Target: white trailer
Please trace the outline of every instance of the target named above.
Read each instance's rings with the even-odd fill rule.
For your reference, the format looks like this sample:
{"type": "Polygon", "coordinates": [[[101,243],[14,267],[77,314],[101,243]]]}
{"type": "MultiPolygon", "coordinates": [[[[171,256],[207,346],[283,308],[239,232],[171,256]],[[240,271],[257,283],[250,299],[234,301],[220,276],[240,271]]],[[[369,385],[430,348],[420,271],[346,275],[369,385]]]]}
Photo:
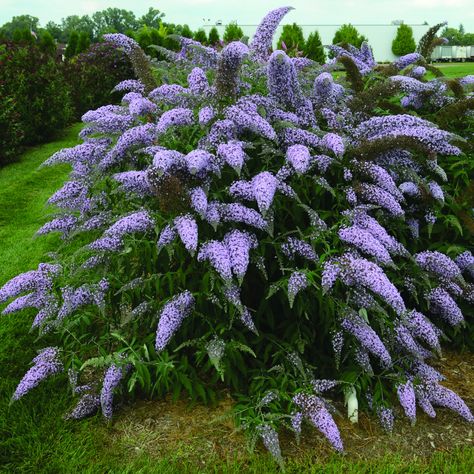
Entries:
{"type": "MultiPolygon", "coordinates": [[[[465,62],[468,57],[468,47],[466,46],[457,46],[453,47],[453,60],[458,61],[465,62]]],[[[470,46],[469,48],[469,55],[470,53],[470,46]]]]}

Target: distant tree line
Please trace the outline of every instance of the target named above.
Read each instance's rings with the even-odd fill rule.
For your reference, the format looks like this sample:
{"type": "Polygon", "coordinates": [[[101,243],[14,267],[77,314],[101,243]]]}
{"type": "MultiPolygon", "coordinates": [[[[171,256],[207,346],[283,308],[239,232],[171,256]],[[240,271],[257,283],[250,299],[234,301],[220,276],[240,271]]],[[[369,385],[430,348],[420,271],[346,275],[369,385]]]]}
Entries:
{"type": "MultiPolygon", "coordinates": [[[[55,43],[66,44],[65,57],[69,59],[87,50],[91,43],[99,42],[103,34],[116,32],[125,34],[135,39],[152,56],[159,56],[158,52],[149,48],[152,44],[175,50],[178,45],[171,35],[179,35],[196,40],[203,44],[217,47],[235,40],[245,40],[242,28],[235,22],[227,24],[221,40],[217,27],[213,27],[207,32],[202,28],[193,32],[187,24],[181,25],[163,21],[164,14],[151,6],[144,15],[137,17],[132,11],[116,8],[108,8],[89,15],[72,15],[62,19],[60,23],[49,21],[44,27],[40,26],[38,18],[30,15],[16,16],[0,27],[0,38],[17,41],[28,41],[31,35],[43,38],[52,48],[55,43]]],[[[295,23],[290,25],[284,25],[278,44],[279,48],[285,49],[290,56],[305,56],[322,64],[327,58],[318,32],[314,31],[305,39],[301,27],[295,23]]],[[[333,44],[348,43],[359,47],[365,39],[352,24],[345,24],[340,27],[333,39],[333,44]]]]}
{"type": "Polygon", "coordinates": [[[465,46],[469,46],[474,45],[474,33],[466,33],[463,25],[461,23],[458,29],[454,28],[450,28],[446,27],[441,33],[441,36],[447,39],[449,45],[465,46]]]}

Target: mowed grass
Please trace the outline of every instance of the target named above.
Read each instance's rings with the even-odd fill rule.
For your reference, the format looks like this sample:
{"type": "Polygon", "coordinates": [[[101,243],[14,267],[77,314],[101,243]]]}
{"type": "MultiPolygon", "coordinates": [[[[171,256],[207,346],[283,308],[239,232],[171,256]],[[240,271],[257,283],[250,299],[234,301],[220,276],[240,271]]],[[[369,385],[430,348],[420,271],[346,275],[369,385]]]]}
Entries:
{"type": "MultiPolygon", "coordinates": [[[[202,459],[192,438],[177,445],[165,446],[160,457],[134,446],[123,447],[127,444],[115,436],[114,425],[107,426],[100,415],[80,422],[63,421],[62,416],[72,407],[65,374],[45,381],[22,399],[10,405],[11,396],[37,350],[52,342],[47,339],[39,340],[36,332],[29,332],[33,316],[32,312],[25,311],[19,314],[1,316],[0,324],[0,473],[7,473],[178,473],[265,473],[278,472],[276,465],[261,448],[253,454],[244,451],[238,459],[224,459],[210,448],[207,456],[202,459]]],[[[38,168],[50,155],[61,148],[73,146],[78,142],[76,137],[81,125],[71,126],[56,142],[28,149],[18,162],[0,170],[0,285],[18,273],[35,268],[43,259],[46,253],[54,251],[62,242],[56,235],[34,238],[35,232],[45,221],[50,211],[46,205],[47,198],[62,185],[69,172],[68,166],[38,168]]],[[[318,458],[318,451],[312,450],[293,458],[288,452],[287,472],[296,473],[461,473],[474,472],[474,449],[467,448],[449,453],[437,453],[429,462],[423,459],[405,459],[399,455],[390,453],[380,458],[355,461],[342,455],[335,455],[323,463],[318,458]]],[[[120,409],[115,416],[120,419],[120,409]]]]}
{"type": "Polygon", "coordinates": [[[474,74],[474,62],[459,62],[454,63],[434,63],[433,65],[441,70],[445,76],[445,77],[452,78],[462,77],[466,75],[470,75],[474,74]]]}
{"type": "MultiPolygon", "coordinates": [[[[462,77],[468,75],[474,74],[474,62],[469,62],[443,63],[437,62],[432,64],[434,66],[440,69],[443,73],[445,77],[450,79],[455,78],[462,77]]],[[[346,73],[343,71],[337,71],[333,73],[334,78],[338,78],[344,75],[346,73]]],[[[428,79],[432,79],[435,77],[432,73],[428,72],[426,78],[428,79]]]]}

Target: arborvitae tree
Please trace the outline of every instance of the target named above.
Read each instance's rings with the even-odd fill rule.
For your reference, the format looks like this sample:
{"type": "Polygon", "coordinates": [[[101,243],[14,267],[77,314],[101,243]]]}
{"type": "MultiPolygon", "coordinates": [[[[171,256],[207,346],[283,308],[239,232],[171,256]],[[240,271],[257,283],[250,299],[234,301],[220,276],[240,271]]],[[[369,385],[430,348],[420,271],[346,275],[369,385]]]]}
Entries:
{"type": "Polygon", "coordinates": [[[148,54],[149,54],[149,47],[152,43],[153,44],[151,32],[152,29],[145,25],[141,28],[138,31],[135,38],[136,40],[139,44],[142,49],[148,54]]]}
{"type": "Polygon", "coordinates": [[[208,41],[209,41],[209,45],[213,46],[219,43],[220,39],[220,37],[217,29],[214,25],[209,32],[209,36],[208,41]]]}
{"type": "Polygon", "coordinates": [[[344,43],[352,45],[360,49],[362,42],[368,40],[364,36],[360,34],[354,26],[350,24],[344,24],[337,30],[333,39],[332,44],[344,43]]]}
{"type": "Polygon", "coordinates": [[[301,27],[295,23],[291,25],[284,25],[282,32],[278,41],[278,48],[286,50],[287,54],[290,56],[294,56],[298,52],[303,50],[305,46],[305,42],[303,32],[301,27]]]}
{"type": "Polygon", "coordinates": [[[21,42],[23,38],[23,32],[21,29],[17,29],[13,31],[12,36],[12,40],[15,42],[21,42]]]}
{"type": "Polygon", "coordinates": [[[51,34],[48,30],[42,30],[39,36],[39,45],[41,50],[47,54],[54,55],[56,52],[57,48],[55,40],[51,34]]]}
{"type": "Polygon", "coordinates": [[[79,35],[77,31],[73,31],[70,35],[68,43],[64,54],[66,59],[71,59],[76,53],[77,48],[79,41],[79,35]]]}
{"type": "Polygon", "coordinates": [[[326,55],[318,31],[313,31],[308,37],[305,44],[304,50],[304,55],[310,59],[314,60],[321,64],[324,64],[326,60],[326,55]]]}
{"type": "Polygon", "coordinates": [[[397,30],[396,36],[392,43],[392,50],[393,54],[397,56],[402,56],[414,52],[416,48],[416,44],[413,35],[413,31],[411,27],[404,24],[400,24],[397,30]]]}
{"type": "Polygon", "coordinates": [[[29,43],[33,43],[34,41],[34,37],[31,32],[28,28],[23,28],[25,29],[18,29],[13,32],[12,37],[13,41],[16,42],[29,43]]]}
{"type": "Polygon", "coordinates": [[[193,33],[189,26],[186,24],[182,27],[180,35],[186,38],[193,38],[193,33]]]}
{"type": "Polygon", "coordinates": [[[89,49],[91,41],[90,42],[90,37],[88,33],[84,31],[80,33],[78,42],[76,50],[76,55],[86,51],[89,49]]]}
{"type": "Polygon", "coordinates": [[[238,26],[236,22],[232,22],[225,26],[226,27],[224,32],[223,39],[225,43],[229,43],[233,41],[237,41],[241,39],[244,35],[243,30],[238,26]]]}
{"type": "Polygon", "coordinates": [[[194,36],[194,40],[198,41],[202,44],[207,44],[208,40],[207,36],[204,30],[203,29],[199,29],[195,34],[194,36]]]}

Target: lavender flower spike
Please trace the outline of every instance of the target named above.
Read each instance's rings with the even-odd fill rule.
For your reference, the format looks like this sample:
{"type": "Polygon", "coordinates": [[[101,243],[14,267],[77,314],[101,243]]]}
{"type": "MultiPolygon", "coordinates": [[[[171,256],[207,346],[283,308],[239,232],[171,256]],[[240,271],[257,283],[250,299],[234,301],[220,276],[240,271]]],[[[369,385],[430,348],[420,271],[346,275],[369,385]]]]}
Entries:
{"type": "Polygon", "coordinates": [[[109,420],[112,418],[113,408],[113,393],[114,389],[118,386],[123,376],[123,368],[113,364],[107,370],[104,376],[103,384],[100,396],[100,402],[103,414],[105,418],[109,420]]]}
{"type": "Polygon", "coordinates": [[[76,405],[64,418],[67,420],[73,419],[78,420],[94,414],[100,406],[100,396],[86,393],[81,396],[81,397],[76,405]]]}
{"type": "Polygon", "coordinates": [[[304,289],[309,286],[309,282],[307,276],[301,272],[297,271],[292,273],[288,281],[288,296],[289,300],[290,308],[293,306],[294,300],[297,294],[304,289]]]}
{"type": "Polygon", "coordinates": [[[186,248],[192,255],[196,252],[198,243],[198,228],[196,222],[192,216],[188,214],[189,215],[180,216],[175,218],[174,222],[175,228],[181,240],[186,248]]]}
{"type": "Polygon", "coordinates": [[[278,434],[269,424],[265,424],[257,426],[257,430],[261,437],[262,441],[264,445],[278,464],[283,467],[283,458],[281,452],[278,434]]]}
{"type": "Polygon", "coordinates": [[[413,425],[416,420],[416,399],[413,384],[410,380],[403,384],[400,384],[397,388],[397,394],[401,405],[404,410],[406,415],[410,420],[413,425]]]}
{"type": "Polygon", "coordinates": [[[177,126],[181,126],[192,125],[194,122],[193,110],[186,108],[176,108],[171,110],[164,112],[160,118],[156,126],[156,130],[158,134],[162,134],[166,132],[170,127],[177,126]]]}
{"type": "Polygon", "coordinates": [[[300,408],[304,416],[308,418],[311,423],[326,437],[334,448],[338,451],[343,451],[343,445],[338,428],[331,415],[320,398],[314,395],[299,393],[293,398],[293,402],[300,408]]]}
{"type": "Polygon", "coordinates": [[[191,312],[195,304],[195,300],[192,294],[186,290],[173,298],[165,304],[161,312],[156,334],[156,341],[155,346],[157,351],[160,351],[164,349],[174,334],[179,328],[184,320],[191,312]]]}
{"type": "Polygon", "coordinates": [[[341,228],[338,233],[340,239],[345,242],[353,245],[365,253],[374,257],[378,261],[383,264],[392,264],[393,262],[389,253],[382,243],[378,240],[368,231],[353,225],[352,227],[341,228]]]}
{"type": "Polygon", "coordinates": [[[22,397],[32,389],[38,385],[42,380],[63,370],[63,365],[59,359],[58,360],[59,349],[55,347],[49,347],[42,350],[33,360],[34,365],[27,372],[18,385],[12,397],[12,401],[20,399],[22,397]]]}
{"type": "Polygon", "coordinates": [[[446,278],[451,280],[461,276],[461,272],[458,266],[447,256],[437,251],[426,251],[418,253],[414,256],[416,263],[423,269],[432,273],[433,273],[442,278],[446,278]]]}
{"type": "Polygon", "coordinates": [[[261,213],[264,214],[268,211],[271,206],[276,189],[277,189],[278,181],[270,172],[264,171],[255,176],[252,180],[253,195],[254,195],[261,213]]]}
{"type": "Polygon", "coordinates": [[[432,311],[436,314],[438,314],[451,325],[455,326],[461,323],[464,319],[460,308],[446,290],[440,287],[438,287],[430,291],[427,296],[432,311]]]}
{"type": "Polygon", "coordinates": [[[290,146],[287,151],[286,155],[286,159],[298,174],[303,174],[307,172],[310,167],[311,162],[311,158],[310,153],[307,147],[303,145],[299,144],[295,144],[290,146]]]}
{"type": "Polygon", "coordinates": [[[363,347],[379,358],[384,367],[389,367],[392,363],[391,357],[383,343],[376,333],[360,316],[353,314],[353,315],[344,319],[343,320],[341,325],[345,330],[353,335],[360,343],[363,347]]]}
{"type": "Polygon", "coordinates": [[[293,10],[293,7],[282,7],[271,11],[264,17],[260,23],[250,44],[250,53],[255,56],[258,61],[266,61],[269,56],[269,52],[272,48],[273,37],[278,26],[282,19],[289,11],[293,10]]]}
{"type": "Polygon", "coordinates": [[[214,240],[212,240],[202,245],[198,254],[198,261],[202,261],[209,260],[211,264],[219,274],[225,281],[230,281],[232,278],[232,266],[228,248],[224,243],[214,240]]]}
{"type": "Polygon", "coordinates": [[[247,270],[249,262],[249,255],[250,249],[257,247],[257,239],[254,234],[247,232],[243,232],[239,230],[233,230],[225,235],[223,240],[228,249],[232,271],[241,282],[247,270]]]}
{"type": "Polygon", "coordinates": [[[118,47],[123,49],[127,54],[127,55],[131,53],[136,49],[140,48],[139,44],[134,40],[128,36],[120,33],[112,33],[108,34],[104,34],[103,37],[104,40],[113,44],[118,47]]]}

